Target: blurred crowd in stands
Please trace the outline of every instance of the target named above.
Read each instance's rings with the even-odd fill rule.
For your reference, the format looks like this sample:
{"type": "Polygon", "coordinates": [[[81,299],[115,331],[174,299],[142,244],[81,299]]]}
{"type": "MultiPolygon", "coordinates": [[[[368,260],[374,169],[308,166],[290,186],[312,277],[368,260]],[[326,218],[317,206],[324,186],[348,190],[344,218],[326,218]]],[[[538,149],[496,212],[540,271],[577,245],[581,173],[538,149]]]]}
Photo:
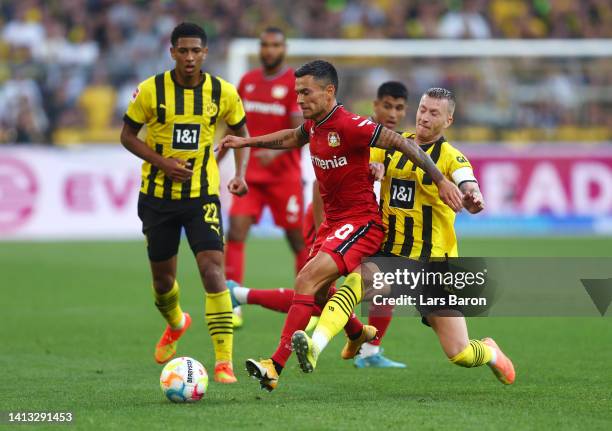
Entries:
{"type": "MultiPolygon", "coordinates": [[[[3,0],[0,7],[0,142],[40,143],[117,142],[117,133],[127,103],[138,82],[172,66],[168,51],[170,32],[180,21],[194,21],[204,26],[209,36],[210,53],[206,65],[207,70],[224,76],[228,42],[237,37],[256,37],[263,28],[272,25],[285,29],[289,37],[316,38],[612,38],[612,10],[609,0],[327,0],[162,0],[144,1],[108,0],[3,0]]],[[[446,86],[456,91],[459,101],[457,138],[464,140],[531,140],[550,139],[600,141],[612,141],[612,58],[595,59],[425,60],[394,69],[381,61],[365,73],[351,73],[351,65],[346,66],[341,97],[352,109],[367,113],[377,85],[385,78],[404,79],[411,91],[411,106],[417,102],[416,95],[429,85],[446,86]]]]}

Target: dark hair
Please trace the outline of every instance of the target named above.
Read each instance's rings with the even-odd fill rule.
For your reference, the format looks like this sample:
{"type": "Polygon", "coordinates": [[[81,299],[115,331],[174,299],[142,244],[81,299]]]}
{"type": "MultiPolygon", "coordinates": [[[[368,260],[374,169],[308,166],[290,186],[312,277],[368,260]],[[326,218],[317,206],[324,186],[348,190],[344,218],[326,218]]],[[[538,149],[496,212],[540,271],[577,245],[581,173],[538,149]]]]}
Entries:
{"type": "Polygon", "coordinates": [[[269,26],[262,31],[262,34],[270,33],[277,34],[281,35],[283,38],[284,40],[286,37],[285,32],[281,29],[279,27],[269,26]]]}
{"type": "Polygon", "coordinates": [[[381,99],[386,96],[389,96],[393,98],[402,98],[406,100],[408,99],[408,90],[404,84],[398,81],[387,81],[379,86],[377,93],[377,98],[381,99]]]}
{"type": "Polygon", "coordinates": [[[431,98],[440,99],[444,99],[448,100],[448,106],[449,112],[452,116],[456,105],[456,100],[454,94],[450,90],[443,88],[437,88],[429,88],[424,94],[431,98]]]}
{"type": "Polygon", "coordinates": [[[182,22],[173,29],[171,36],[171,42],[172,46],[176,46],[179,38],[184,37],[195,37],[200,38],[202,42],[202,46],[206,46],[207,42],[207,36],[205,30],[197,24],[186,22],[182,22]]]}
{"type": "Polygon", "coordinates": [[[316,60],[305,64],[298,68],[294,73],[295,77],[302,77],[308,75],[312,76],[318,80],[325,81],[325,85],[333,84],[336,94],[338,90],[339,85],[337,72],[334,66],[329,62],[322,60],[316,60]]]}

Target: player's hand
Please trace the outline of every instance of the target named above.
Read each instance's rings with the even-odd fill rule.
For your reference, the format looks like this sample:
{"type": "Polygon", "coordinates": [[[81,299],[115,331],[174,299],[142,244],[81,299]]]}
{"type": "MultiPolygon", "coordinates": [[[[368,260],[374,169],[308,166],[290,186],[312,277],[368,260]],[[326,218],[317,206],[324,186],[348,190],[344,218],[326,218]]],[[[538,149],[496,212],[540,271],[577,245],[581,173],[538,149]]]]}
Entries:
{"type": "Polygon", "coordinates": [[[384,177],[385,173],[385,168],[383,163],[375,162],[370,162],[369,165],[370,170],[370,174],[373,176],[376,181],[382,181],[384,177]]]}
{"type": "Polygon", "coordinates": [[[483,198],[481,193],[475,189],[471,191],[467,192],[463,195],[463,205],[470,213],[475,214],[483,210],[485,206],[483,198]]]}
{"type": "Polygon", "coordinates": [[[233,177],[228,183],[228,188],[229,192],[235,195],[240,196],[245,195],[248,191],[248,187],[246,181],[241,177],[233,177]]]}
{"type": "Polygon", "coordinates": [[[159,167],[163,171],[165,175],[173,181],[183,183],[187,181],[191,178],[193,174],[192,167],[187,161],[179,159],[171,158],[164,158],[163,161],[159,167]]]}
{"type": "Polygon", "coordinates": [[[215,148],[215,151],[219,151],[223,149],[230,148],[242,148],[248,146],[249,139],[247,138],[237,136],[228,134],[221,139],[215,148]]]}
{"type": "Polygon", "coordinates": [[[442,201],[457,213],[463,208],[462,194],[457,186],[446,178],[444,178],[441,182],[437,184],[439,195],[442,201]]]}
{"type": "Polygon", "coordinates": [[[258,151],[253,153],[254,157],[258,158],[261,165],[265,167],[272,163],[272,161],[283,152],[275,150],[267,149],[259,149],[258,151]]]}

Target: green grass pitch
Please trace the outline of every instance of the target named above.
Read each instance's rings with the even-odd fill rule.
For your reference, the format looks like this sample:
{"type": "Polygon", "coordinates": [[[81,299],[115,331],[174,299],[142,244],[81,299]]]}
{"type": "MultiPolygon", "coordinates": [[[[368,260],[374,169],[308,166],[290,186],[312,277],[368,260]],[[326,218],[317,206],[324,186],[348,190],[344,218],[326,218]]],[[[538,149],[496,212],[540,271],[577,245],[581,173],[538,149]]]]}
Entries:
{"type": "MultiPolygon", "coordinates": [[[[174,405],[164,399],[157,383],[161,369],[152,359],[153,347],[164,326],[153,303],[143,242],[0,243],[1,298],[0,303],[0,365],[3,375],[0,392],[0,411],[42,411],[74,411],[75,419],[68,429],[211,429],[375,430],[390,429],[612,429],[612,320],[608,318],[470,318],[469,325],[472,337],[493,336],[514,360],[518,376],[514,387],[501,386],[487,368],[463,369],[451,365],[444,357],[432,331],[421,325],[417,318],[396,318],[382,344],[391,358],[409,363],[406,370],[358,370],[338,356],[343,342],[340,336],[327,348],[314,375],[303,375],[292,357],[275,393],[264,392],[242,371],[245,358],[270,356],[277,343],[284,315],[254,307],[244,307],[245,327],[235,333],[235,366],[240,383],[228,386],[211,383],[204,401],[191,405],[174,405]]],[[[463,256],[612,256],[612,238],[535,239],[465,239],[460,244],[463,256]]],[[[212,372],[213,355],[203,316],[203,293],[191,253],[183,243],[179,264],[183,308],[194,316],[194,323],[179,345],[179,354],[197,358],[212,372]]],[[[291,287],[293,264],[287,247],[281,239],[253,239],[248,246],[247,284],[253,287],[291,287]]],[[[32,429],[61,429],[62,425],[36,425],[32,429]]]]}

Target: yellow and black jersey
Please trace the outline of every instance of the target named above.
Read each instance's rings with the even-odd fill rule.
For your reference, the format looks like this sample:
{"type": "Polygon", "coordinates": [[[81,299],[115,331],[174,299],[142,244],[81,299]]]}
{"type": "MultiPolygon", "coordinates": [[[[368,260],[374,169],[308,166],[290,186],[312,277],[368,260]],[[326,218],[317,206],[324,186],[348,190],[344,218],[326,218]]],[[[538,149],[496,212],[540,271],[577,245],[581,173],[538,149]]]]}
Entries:
{"type": "Polygon", "coordinates": [[[174,70],[153,76],[142,82],[134,93],[124,118],[124,122],[138,130],[146,123],[147,129],[146,144],[155,151],[165,157],[170,157],[188,161],[194,173],[191,179],[184,183],[173,182],[156,167],[145,161],[142,165],[141,193],[160,198],[176,200],[219,195],[219,172],[212,146],[218,119],[223,119],[230,128],[239,129],[246,121],[245,112],[240,98],[235,87],[226,81],[207,73],[203,73],[201,83],[192,89],[177,84],[174,70]]]}
{"type": "MultiPolygon", "coordinates": [[[[386,170],[384,179],[381,185],[381,199],[380,203],[383,215],[383,222],[386,228],[385,239],[381,247],[382,252],[426,261],[431,257],[458,256],[456,235],[454,230],[455,212],[439,198],[437,187],[430,176],[411,162],[399,151],[372,148],[370,161],[384,163],[386,170]]],[[[470,163],[461,152],[452,146],[442,137],[436,143],[420,147],[427,152],[440,170],[445,176],[456,183],[474,180],[470,163]]],[[[402,133],[403,137],[414,138],[414,134],[402,133]]]]}

